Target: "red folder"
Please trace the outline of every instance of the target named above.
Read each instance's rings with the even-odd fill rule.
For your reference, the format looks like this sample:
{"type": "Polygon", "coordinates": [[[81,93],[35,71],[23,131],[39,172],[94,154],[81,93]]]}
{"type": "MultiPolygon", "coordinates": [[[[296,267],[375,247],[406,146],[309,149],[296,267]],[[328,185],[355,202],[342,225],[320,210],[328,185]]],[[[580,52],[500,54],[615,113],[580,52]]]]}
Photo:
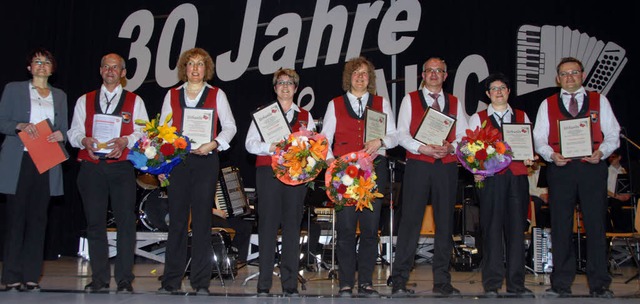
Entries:
{"type": "Polygon", "coordinates": [[[41,174],[68,159],[69,155],[61,142],[48,142],[46,137],[52,133],[51,123],[49,119],[47,119],[40,122],[35,125],[39,134],[38,138],[32,138],[24,131],[19,132],[18,135],[27,149],[30,156],[37,168],[40,174],[41,174]]]}

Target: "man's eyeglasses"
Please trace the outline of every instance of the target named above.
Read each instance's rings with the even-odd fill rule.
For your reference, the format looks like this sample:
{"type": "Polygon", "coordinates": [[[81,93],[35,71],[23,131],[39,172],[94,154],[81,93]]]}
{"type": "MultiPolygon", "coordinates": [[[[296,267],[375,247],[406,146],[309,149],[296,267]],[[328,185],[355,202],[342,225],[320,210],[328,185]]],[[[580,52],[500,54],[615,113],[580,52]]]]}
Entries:
{"type": "Polygon", "coordinates": [[[425,68],[425,73],[430,74],[432,73],[441,74],[445,72],[443,69],[438,68],[432,69],[434,68],[427,68],[426,70],[425,68]]]}
{"type": "Polygon", "coordinates": [[[105,70],[113,70],[115,71],[121,69],[121,66],[117,65],[113,65],[111,66],[107,65],[103,65],[102,68],[105,70]]]}
{"type": "Polygon", "coordinates": [[[576,70],[570,70],[568,71],[564,71],[559,73],[560,78],[561,77],[565,77],[570,75],[573,76],[577,75],[581,73],[582,73],[582,71],[576,70]]]}
{"type": "Polygon", "coordinates": [[[52,63],[50,61],[46,60],[45,61],[41,60],[35,60],[33,61],[32,62],[32,63],[40,66],[45,65],[51,65],[52,63]]]}

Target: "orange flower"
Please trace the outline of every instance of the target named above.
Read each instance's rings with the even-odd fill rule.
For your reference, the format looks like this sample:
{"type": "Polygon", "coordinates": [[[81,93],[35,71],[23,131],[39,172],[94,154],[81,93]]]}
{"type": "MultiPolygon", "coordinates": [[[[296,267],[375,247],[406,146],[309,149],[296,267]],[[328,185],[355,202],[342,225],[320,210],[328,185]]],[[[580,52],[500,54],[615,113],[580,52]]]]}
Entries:
{"type": "Polygon", "coordinates": [[[182,137],[178,137],[174,142],[175,147],[178,149],[185,149],[187,147],[187,143],[185,139],[182,137]]]}
{"type": "Polygon", "coordinates": [[[310,140],[311,146],[309,150],[313,158],[317,160],[326,158],[327,146],[327,141],[323,139],[321,140],[310,140]]]}
{"type": "Polygon", "coordinates": [[[502,142],[496,142],[495,145],[496,152],[500,154],[504,154],[506,151],[506,147],[504,143],[502,142]]]}
{"type": "Polygon", "coordinates": [[[468,163],[472,163],[476,160],[475,159],[473,155],[469,155],[466,160],[467,160],[468,163]]]}

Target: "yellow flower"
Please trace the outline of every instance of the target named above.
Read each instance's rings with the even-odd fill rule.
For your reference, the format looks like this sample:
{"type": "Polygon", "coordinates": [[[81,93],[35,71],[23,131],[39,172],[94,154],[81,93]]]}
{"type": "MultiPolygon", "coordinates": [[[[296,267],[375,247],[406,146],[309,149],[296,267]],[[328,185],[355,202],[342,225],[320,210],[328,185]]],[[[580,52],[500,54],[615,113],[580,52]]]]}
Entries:
{"type": "Polygon", "coordinates": [[[166,123],[158,127],[158,131],[159,131],[158,137],[162,139],[167,142],[172,144],[178,136],[175,133],[177,129],[178,128],[171,126],[170,128],[166,123]]]}

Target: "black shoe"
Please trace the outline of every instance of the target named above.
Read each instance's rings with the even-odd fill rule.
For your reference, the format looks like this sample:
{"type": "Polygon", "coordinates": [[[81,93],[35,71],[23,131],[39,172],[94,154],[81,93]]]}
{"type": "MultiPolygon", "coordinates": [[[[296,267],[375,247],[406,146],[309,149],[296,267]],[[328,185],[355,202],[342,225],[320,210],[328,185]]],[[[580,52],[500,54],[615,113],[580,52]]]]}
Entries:
{"type": "Polygon", "coordinates": [[[292,289],[285,289],[283,292],[284,297],[294,297],[292,298],[298,297],[300,296],[298,290],[294,288],[292,289]]]}
{"type": "Polygon", "coordinates": [[[438,293],[445,296],[458,295],[460,295],[460,291],[452,286],[449,282],[444,284],[435,284],[433,288],[433,293],[438,293]]]}
{"type": "Polygon", "coordinates": [[[532,291],[526,288],[522,287],[522,288],[514,290],[507,290],[507,293],[516,295],[518,297],[534,297],[534,295],[532,291]]]}
{"type": "Polygon", "coordinates": [[[396,298],[402,298],[407,297],[413,294],[414,294],[414,290],[410,289],[407,289],[405,285],[403,285],[399,286],[394,284],[392,288],[392,293],[391,297],[396,298]]]}
{"type": "Polygon", "coordinates": [[[484,295],[487,298],[496,298],[498,297],[498,293],[497,289],[493,289],[489,290],[485,290],[484,295]]]}
{"type": "Polygon", "coordinates": [[[269,296],[269,290],[267,289],[258,289],[257,292],[257,296],[260,297],[265,297],[269,296]]]}
{"type": "Polygon", "coordinates": [[[13,284],[9,284],[5,285],[5,291],[8,292],[18,292],[22,290],[22,285],[19,283],[15,283],[13,284]]]}
{"type": "Polygon", "coordinates": [[[127,281],[122,281],[118,283],[117,290],[116,292],[120,294],[132,294],[133,292],[133,288],[131,282],[127,281]]]}
{"type": "Polygon", "coordinates": [[[196,295],[201,296],[209,296],[210,294],[209,289],[205,287],[201,287],[196,289],[196,295]]]}
{"type": "Polygon", "coordinates": [[[338,293],[339,297],[346,298],[351,298],[352,296],[352,288],[347,286],[342,288],[341,288],[338,293]]]}
{"type": "Polygon", "coordinates": [[[156,294],[163,295],[170,295],[176,292],[177,291],[167,287],[161,287],[157,290],[156,294]]]}
{"type": "Polygon", "coordinates": [[[609,289],[605,287],[595,290],[592,290],[590,293],[592,297],[597,298],[614,298],[614,293],[609,289]]]}
{"type": "Polygon", "coordinates": [[[377,290],[374,289],[371,284],[363,284],[358,287],[358,293],[361,295],[363,295],[368,298],[378,298],[381,296],[380,295],[377,290]]]}
{"type": "Polygon", "coordinates": [[[567,297],[571,296],[571,291],[568,289],[566,289],[556,288],[553,287],[548,289],[545,292],[545,297],[556,298],[567,297]]]}
{"type": "Polygon", "coordinates": [[[23,287],[23,291],[30,292],[40,292],[41,290],[39,284],[25,284],[23,287]]]}
{"type": "Polygon", "coordinates": [[[101,284],[94,281],[85,286],[84,288],[85,292],[96,292],[105,291],[105,289],[109,289],[109,284],[101,284]]]}

